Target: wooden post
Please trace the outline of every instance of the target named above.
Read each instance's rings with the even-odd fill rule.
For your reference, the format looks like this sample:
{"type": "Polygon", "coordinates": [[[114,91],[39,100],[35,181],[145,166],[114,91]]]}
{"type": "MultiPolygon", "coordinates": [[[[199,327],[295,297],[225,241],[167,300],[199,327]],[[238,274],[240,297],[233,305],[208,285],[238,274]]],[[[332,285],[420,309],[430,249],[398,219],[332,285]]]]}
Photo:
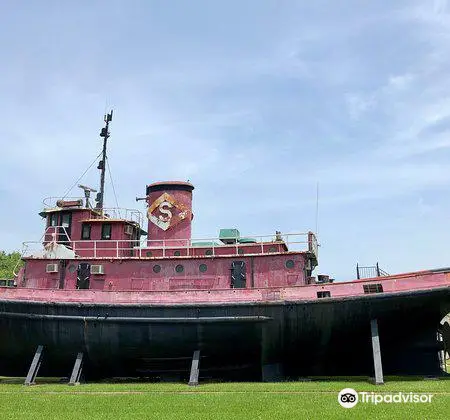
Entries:
{"type": "Polygon", "coordinates": [[[377,385],[380,385],[384,384],[383,372],[382,367],[381,352],[379,336],[377,319],[371,319],[371,332],[372,342],[373,358],[375,375],[375,379],[374,383],[377,385]]]}
{"type": "Polygon", "coordinates": [[[199,368],[200,356],[200,352],[201,351],[198,350],[194,351],[191,365],[191,369],[189,382],[189,386],[197,386],[199,381],[199,368]]]}
{"type": "Polygon", "coordinates": [[[83,361],[83,353],[81,352],[80,351],[77,355],[72,372],[69,383],[69,385],[79,385],[80,382],[79,382],[82,371],[83,361]]]}
{"type": "Polygon", "coordinates": [[[41,365],[43,352],[43,347],[42,345],[38,345],[27,375],[26,379],[25,380],[24,385],[31,385],[35,384],[35,379],[41,365]]]}

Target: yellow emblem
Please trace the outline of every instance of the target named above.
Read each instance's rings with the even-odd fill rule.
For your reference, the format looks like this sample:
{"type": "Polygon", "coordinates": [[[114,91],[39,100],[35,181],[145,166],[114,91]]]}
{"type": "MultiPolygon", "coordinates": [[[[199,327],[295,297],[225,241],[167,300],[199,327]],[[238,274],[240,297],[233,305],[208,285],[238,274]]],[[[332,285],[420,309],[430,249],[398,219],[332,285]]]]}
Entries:
{"type": "Polygon", "coordinates": [[[154,201],[148,209],[147,216],[149,220],[161,229],[165,231],[183,221],[190,215],[190,211],[182,204],[178,202],[168,193],[163,193],[159,198],[154,201]]]}

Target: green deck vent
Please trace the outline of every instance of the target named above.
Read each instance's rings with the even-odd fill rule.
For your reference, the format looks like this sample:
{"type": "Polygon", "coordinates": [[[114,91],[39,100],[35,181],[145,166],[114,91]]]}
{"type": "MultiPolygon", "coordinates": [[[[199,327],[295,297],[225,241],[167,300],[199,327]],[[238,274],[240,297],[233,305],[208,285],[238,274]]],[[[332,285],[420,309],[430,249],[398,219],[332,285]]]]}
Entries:
{"type": "Polygon", "coordinates": [[[223,243],[228,244],[233,244],[237,242],[239,240],[240,236],[239,230],[235,229],[220,229],[219,238],[223,243]]]}
{"type": "Polygon", "coordinates": [[[257,243],[257,240],[253,238],[240,238],[238,243],[245,244],[257,243]]]}

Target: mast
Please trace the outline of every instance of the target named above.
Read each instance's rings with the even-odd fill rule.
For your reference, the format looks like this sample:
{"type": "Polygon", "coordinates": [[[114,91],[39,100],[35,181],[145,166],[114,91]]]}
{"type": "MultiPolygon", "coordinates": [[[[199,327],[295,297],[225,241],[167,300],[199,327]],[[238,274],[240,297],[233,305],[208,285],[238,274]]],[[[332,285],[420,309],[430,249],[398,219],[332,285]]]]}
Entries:
{"type": "Polygon", "coordinates": [[[104,192],[105,176],[107,153],[106,155],[107,145],[107,141],[110,136],[109,129],[109,123],[112,121],[113,111],[112,109],[109,113],[105,114],[104,119],[105,123],[105,127],[101,129],[100,135],[103,139],[103,143],[102,160],[101,159],[97,168],[101,170],[100,183],[100,192],[97,194],[96,201],[97,202],[96,207],[98,209],[103,209],[104,197],[104,192]]]}

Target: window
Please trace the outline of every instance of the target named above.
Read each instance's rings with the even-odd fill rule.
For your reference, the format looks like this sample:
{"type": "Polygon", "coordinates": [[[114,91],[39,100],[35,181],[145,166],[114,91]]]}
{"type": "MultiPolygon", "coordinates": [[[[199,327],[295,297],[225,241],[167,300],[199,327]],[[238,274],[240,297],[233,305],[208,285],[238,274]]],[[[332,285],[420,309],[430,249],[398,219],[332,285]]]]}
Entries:
{"type": "Polygon", "coordinates": [[[61,211],[60,216],[60,223],[61,227],[59,229],[59,235],[58,242],[68,242],[70,241],[71,229],[71,224],[72,214],[67,212],[63,213],[61,211]]]}
{"type": "Polygon", "coordinates": [[[159,265],[154,265],[153,268],[153,272],[155,273],[159,273],[161,270],[161,266],[159,265]]]}
{"type": "Polygon", "coordinates": [[[383,293],[383,289],[382,285],[378,283],[379,284],[369,284],[363,285],[364,293],[368,294],[375,293],[383,293]]]}
{"type": "Polygon", "coordinates": [[[182,273],[184,270],[184,269],[183,265],[180,264],[175,267],[175,271],[178,273],[182,273]]]}
{"type": "Polygon", "coordinates": [[[176,251],[174,251],[174,256],[180,256],[181,254],[182,253],[178,250],[176,251]]]}
{"type": "Polygon", "coordinates": [[[210,249],[209,249],[205,251],[205,255],[209,256],[213,255],[213,251],[210,249]]]}
{"type": "Polygon", "coordinates": [[[68,228],[70,228],[71,222],[71,214],[69,213],[65,213],[61,215],[61,226],[67,229],[68,228]]]}
{"type": "Polygon", "coordinates": [[[287,260],[285,263],[285,267],[288,269],[290,269],[294,268],[295,264],[293,260],[287,260]]]}
{"type": "Polygon", "coordinates": [[[321,291],[317,292],[317,297],[320,298],[326,298],[331,297],[331,295],[330,291],[321,291]]]}
{"type": "Polygon", "coordinates": [[[102,230],[101,239],[107,240],[111,239],[111,225],[110,223],[106,223],[102,225],[102,230]]]}
{"type": "Polygon", "coordinates": [[[200,264],[199,269],[199,271],[203,273],[207,271],[207,265],[205,264],[200,264]]]}
{"type": "Polygon", "coordinates": [[[82,223],[82,227],[81,238],[83,240],[89,240],[91,237],[91,224],[89,223],[82,223]]]}
{"type": "Polygon", "coordinates": [[[58,215],[57,213],[53,213],[49,215],[49,226],[57,226],[58,224],[58,215]]]}

